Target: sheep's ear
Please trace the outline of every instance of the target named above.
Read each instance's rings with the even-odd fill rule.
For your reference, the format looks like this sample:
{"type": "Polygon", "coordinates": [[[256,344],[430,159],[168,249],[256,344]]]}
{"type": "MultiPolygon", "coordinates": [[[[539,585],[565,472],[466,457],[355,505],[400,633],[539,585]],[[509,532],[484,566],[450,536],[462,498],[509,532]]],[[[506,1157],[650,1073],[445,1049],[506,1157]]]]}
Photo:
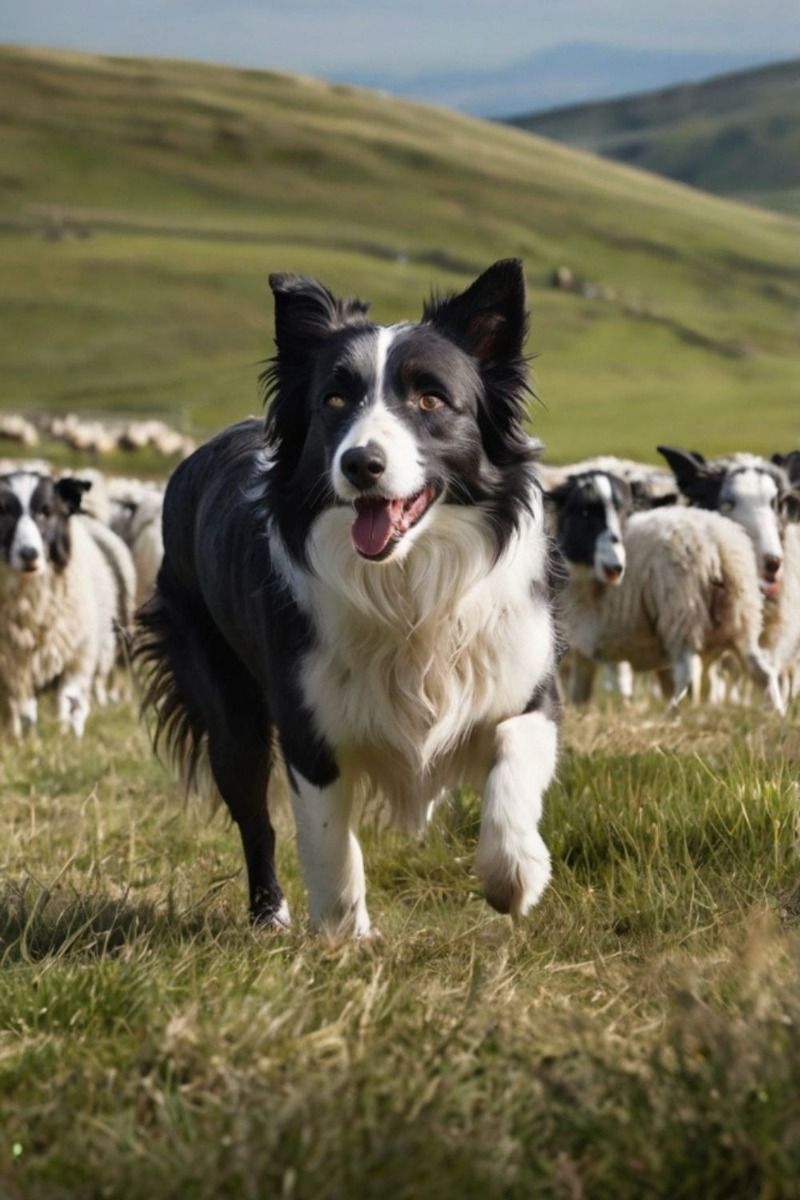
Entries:
{"type": "Polygon", "coordinates": [[[463,293],[441,297],[434,297],[424,306],[423,321],[434,325],[474,357],[482,368],[521,357],[527,329],[526,290],[523,266],[520,259],[505,259],[495,263],[482,274],[463,293]]]}
{"type": "Polygon", "coordinates": [[[70,515],[76,512],[80,511],[83,494],[92,488],[92,482],[68,476],[60,479],[55,483],[55,492],[64,503],[70,515]]]}
{"type": "Polygon", "coordinates": [[[710,467],[703,457],[695,452],[664,446],[657,446],[658,452],[664,456],[675,476],[680,492],[684,494],[692,504],[709,509],[717,509],[724,475],[724,471],[710,467]]]}
{"type": "Polygon", "coordinates": [[[782,497],[781,504],[782,512],[789,521],[794,522],[800,522],[800,489],[795,488],[788,492],[782,497]]]}
{"type": "Polygon", "coordinates": [[[784,469],[788,475],[792,484],[800,484],[800,450],[794,450],[786,454],[776,453],[771,456],[771,461],[776,465],[784,469]]]}
{"type": "Polygon", "coordinates": [[[650,494],[641,480],[634,480],[629,484],[634,511],[647,511],[652,509],[676,504],[679,496],[678,492],[673,492],[657,496],[650,494]]]}
{"type": "Polygon", "coordinates": [[[543,490],[543,496],[545,501],[558,509],[562,508],[566,502],[571,489],[571,480],[567,480],[551,490],[543,490]]]}

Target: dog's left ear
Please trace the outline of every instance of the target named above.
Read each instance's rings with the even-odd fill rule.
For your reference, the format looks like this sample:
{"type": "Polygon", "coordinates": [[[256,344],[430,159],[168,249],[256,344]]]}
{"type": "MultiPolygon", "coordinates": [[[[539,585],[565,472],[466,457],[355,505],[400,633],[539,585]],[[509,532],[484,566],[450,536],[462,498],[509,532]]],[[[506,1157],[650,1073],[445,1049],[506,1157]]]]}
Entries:
{"type": "Polygon", "coordinates": [[[55,492],[64,503],[69,515],[80,511],[83,494],[91,489],[92,485],[90,481],[80,479],[70,476],[66,476],[55,482],[55,492]]]}
{"type": "Polygon", "coordinates": [[[483,368],[490,368],[499,363],[521,357],[527,329],[526,294],[523,266],[519,259],[505,259],[497,262],[481,275],[462,293],[441,298],[433,297],[425,306],[422,319],[441,330],[473,356],[483,368]]]}

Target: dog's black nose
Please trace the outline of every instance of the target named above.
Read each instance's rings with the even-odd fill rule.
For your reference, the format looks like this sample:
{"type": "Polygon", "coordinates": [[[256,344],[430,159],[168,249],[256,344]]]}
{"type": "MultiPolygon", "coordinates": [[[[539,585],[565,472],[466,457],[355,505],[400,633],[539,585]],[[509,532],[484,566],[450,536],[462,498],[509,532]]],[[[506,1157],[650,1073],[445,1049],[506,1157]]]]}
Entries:
{"type": "Polygon", "coordinates": [[[774,578],[778,573],[782,564],[782,560],[780,557],[769,555],[764,555],[764,566],[766,574],[774,578]]]}
{"type": "Polygon", "coordinates": [[[383,451],[375,442],[369,442],[366,446],[350,448],[342,454],[340,462],[341,470],[349,481],[361,491],[367,490],[375,485],[386,469],[386,459],[383,451]]]}
{"type": "Polygon", "coordinates": [[[35,546],[25,545],[19,549],[19,556],[25,564],[32,564],[36,562],[39,556],[39,551],[35,546]]]}

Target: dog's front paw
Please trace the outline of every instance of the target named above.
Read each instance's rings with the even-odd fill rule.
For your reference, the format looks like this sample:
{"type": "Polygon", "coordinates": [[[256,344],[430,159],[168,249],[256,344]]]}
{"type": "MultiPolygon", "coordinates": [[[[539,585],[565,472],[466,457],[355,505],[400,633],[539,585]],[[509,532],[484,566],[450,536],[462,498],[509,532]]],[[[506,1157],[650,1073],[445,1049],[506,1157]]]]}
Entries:
{"type": "Polygon", "coordinates": [[[537,904],[548,884],[551,876],[551,864],[549,851],[541,838],[535,834],[526,846],[517,848],[513,854],[507,851],[495,852],[484,846],[479,845],[475,866],[476,872],[481,880],[487,902],[499,913],[511,915],[514,920],[523,917],[537,904]]]}

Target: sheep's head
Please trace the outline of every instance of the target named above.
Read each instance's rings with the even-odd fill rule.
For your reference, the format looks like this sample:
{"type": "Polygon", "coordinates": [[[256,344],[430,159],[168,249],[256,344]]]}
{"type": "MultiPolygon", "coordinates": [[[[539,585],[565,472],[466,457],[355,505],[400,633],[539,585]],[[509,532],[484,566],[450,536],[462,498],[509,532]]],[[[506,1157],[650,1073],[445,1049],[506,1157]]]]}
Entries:
{"type": "Polygon", "coordinates": [[[734,454],[709,462],[698,452],[659,446],[659,451],[667,459],[681,491],[692,505],[720,512],[744,528],[753,544],[764,594],[771,598],[777,596],[781,587],[786,524],[800,519],[800,452],[795,451],[788,455],[773,455],[771,460],[752,454],[734,454]]]}
{"type": "Polygon", "coordinates": [[[571,575],[592,575],[602,584],[618,586],[623,579],[626,562],[624,539],[624,526],[634,506],[634,495],[625,481],[604,471],[590,471],[570,477],[547,495],[549,500],[555,507],[558,543],[571,575]]]}
{"type": "Polygon", "coordinates": [[[19,471],[0,476],[0,563],[26,577],[42,576],[51,566],[56,570],[63,570],[69,560],[70,548],[69,521],[74,512],[79,510],[83,493],[92,485],[69,477],[56,481],[45,475],[28,471],[19,471]]]}

